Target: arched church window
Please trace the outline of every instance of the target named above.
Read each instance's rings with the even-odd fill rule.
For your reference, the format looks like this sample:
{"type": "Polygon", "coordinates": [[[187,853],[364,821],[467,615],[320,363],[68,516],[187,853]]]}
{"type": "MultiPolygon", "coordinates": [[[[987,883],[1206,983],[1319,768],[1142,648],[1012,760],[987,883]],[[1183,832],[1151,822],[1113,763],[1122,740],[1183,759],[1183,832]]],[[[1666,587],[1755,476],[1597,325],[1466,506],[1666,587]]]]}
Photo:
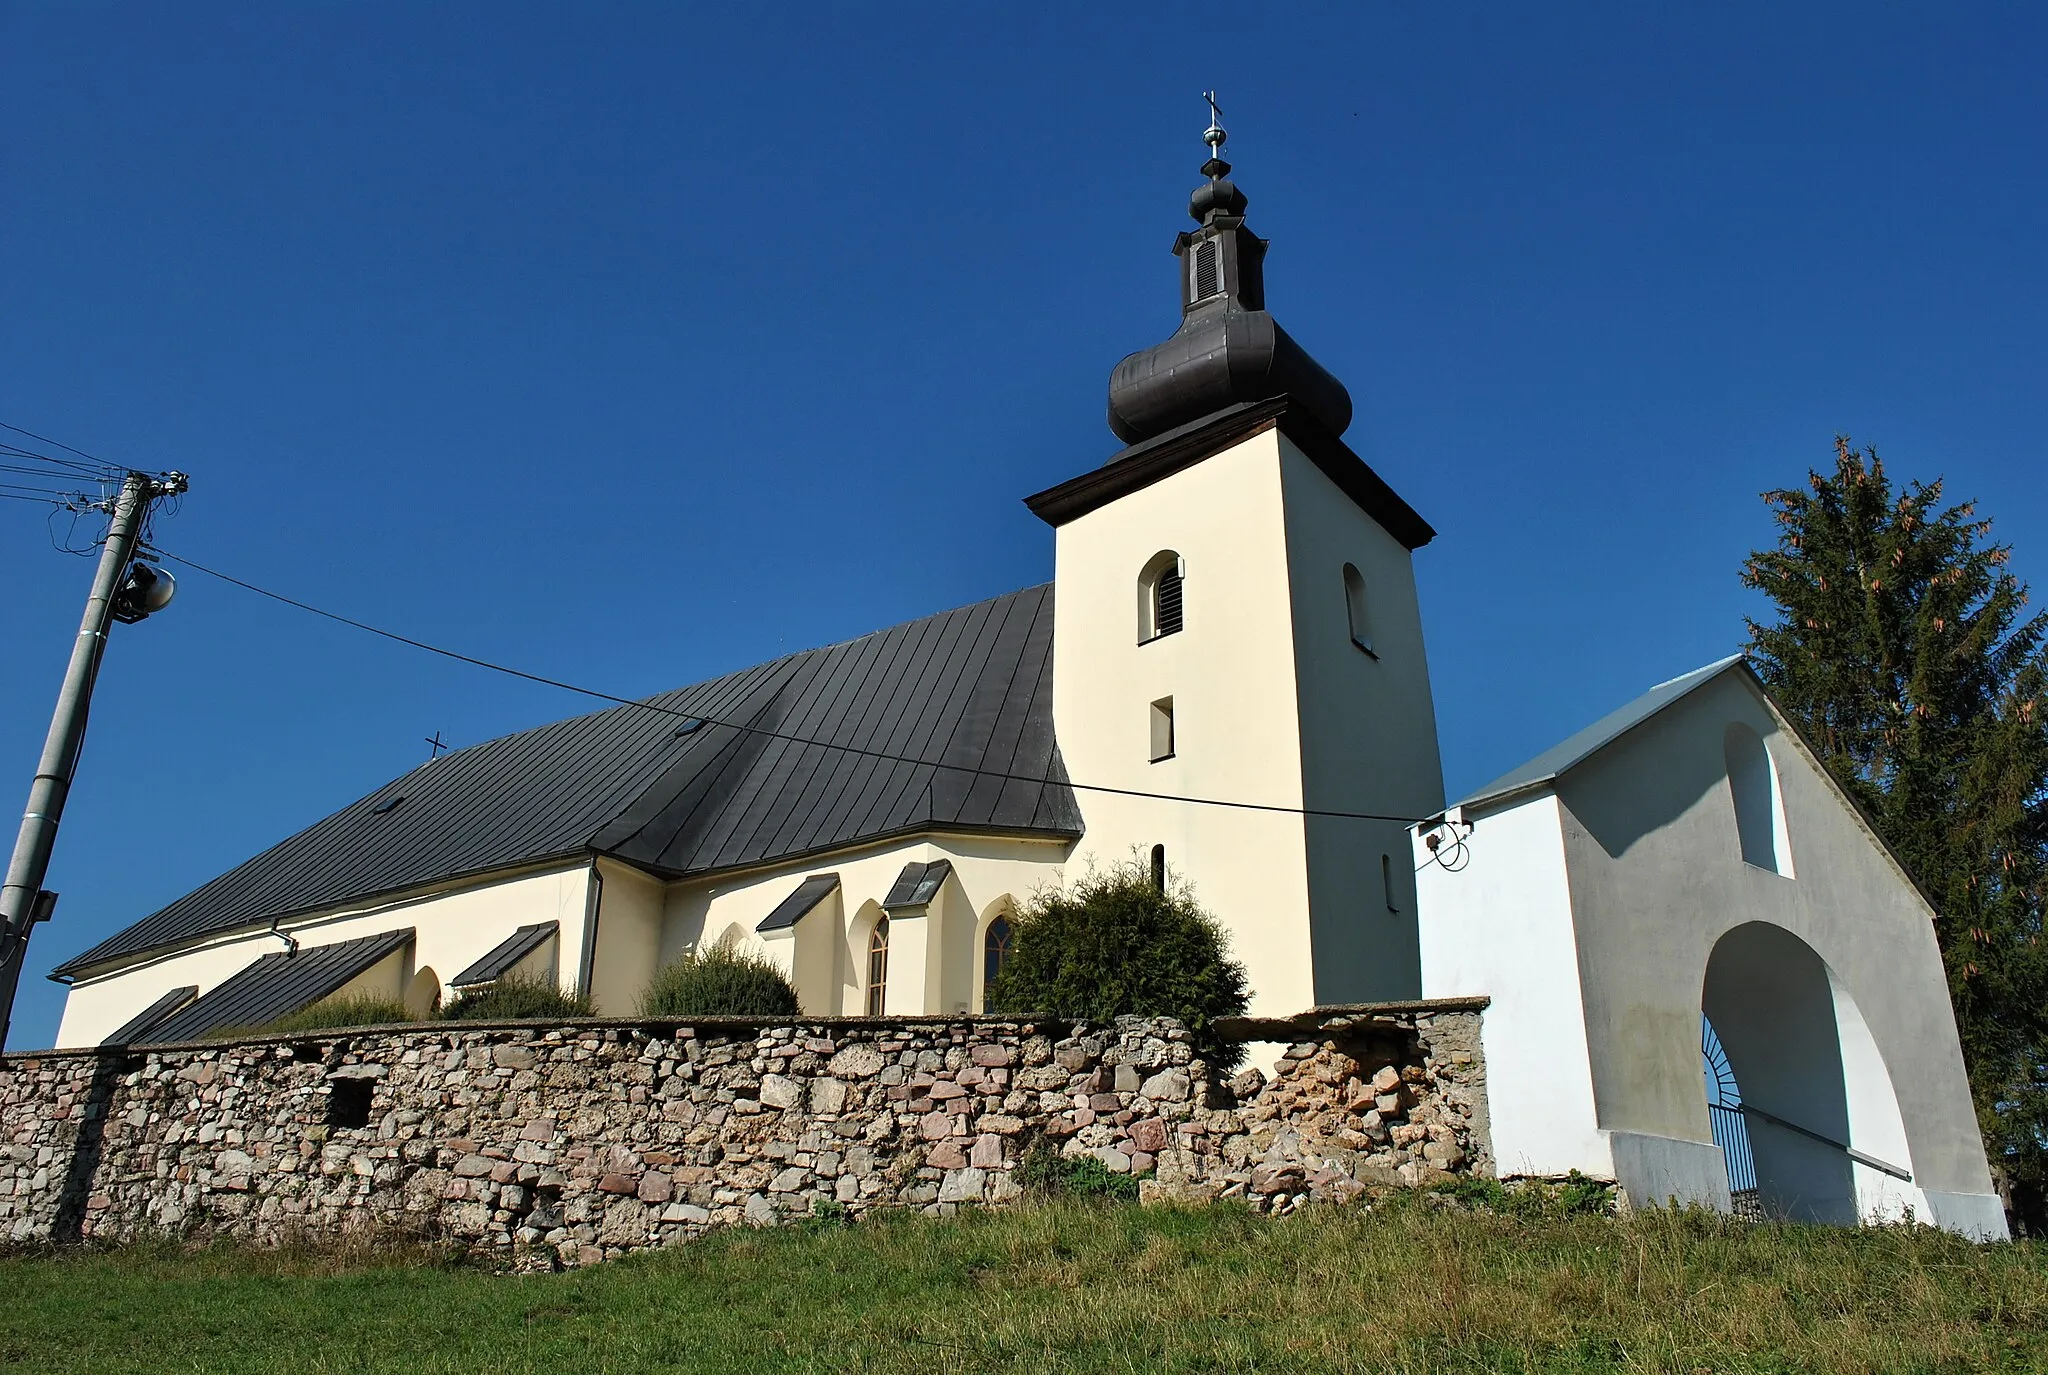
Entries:
{"type": "Polygon", "coordinates": [[[1376,657],[1371,633],[1366,585],[1363,577],[1355,565],[1347,563],[1342,567],[1350,638],[1359,648],[1376,657]]]}
{"type": "Polygon", "coordinates": [[[1150,874],[1153,887],[1159,892],[1165,892],[1167,879],[1166,852],[1163,843],[1152,847],[1150,854],[1150,874]]]}
{"type": "Polygon", "coordinates": [[[1729,723],[1724,733],[1724,754],[1742,861],[1751,865],[1789,878],[1793,874],[1781,785],[1767,747],[1756,731],[1744,723],[1729,723]]]}
{"type": "Polygon", "coordinates": [[[1138,588],[1139,641],[1144,642],[1179,632],[1183,628],[1184,586],[1185,571],[1179,555],[1173,551],[1162,551],[1149,560],[1141,572],[1138,588]]]}
{"type": "Polygon", "coordinates": [[[887,975],[889,928],[889,917],[885,912],[874,924],[868,941],[867,968],[866,1013],[870,1016],[881,1016],[884,1012],[887,975]]]}
{"type": "Polygon", "coordinates": [[[999,914],[986,927],[983,944],[983,985],[984,991],[994,984],[1011,950],[1013,933],[1011,924],[1006,914],[999,914]]]}

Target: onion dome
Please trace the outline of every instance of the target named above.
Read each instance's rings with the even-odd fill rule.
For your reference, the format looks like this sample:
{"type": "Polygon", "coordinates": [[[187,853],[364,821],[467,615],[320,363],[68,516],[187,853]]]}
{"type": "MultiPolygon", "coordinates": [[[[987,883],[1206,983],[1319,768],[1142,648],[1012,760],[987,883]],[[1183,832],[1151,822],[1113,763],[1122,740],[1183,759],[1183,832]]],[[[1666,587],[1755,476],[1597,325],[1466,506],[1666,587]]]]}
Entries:
{"type": "Polygon", "coordinates": [[[1188,210],[1199,228],[1178,235],[1173,250],[1181,262],[1182,324],[1169,340],[1125,358],[1113,371],[1109,385],[1108,424],[1120,440],[1134,444],[1233,405],[1285,395],[1336,436],[1348,428],[1353,408],[1346,388],[1281,329],[1264,307],[1262,263],[1268,244],[1245,228],[1246,195],[1228,178],[1232,166],[1220,157],[1225,138],[1211,97],[1212,122],[1203,136],[1212,153],[1200,170],[1209,180],[1193,192],[1188,210]]]}

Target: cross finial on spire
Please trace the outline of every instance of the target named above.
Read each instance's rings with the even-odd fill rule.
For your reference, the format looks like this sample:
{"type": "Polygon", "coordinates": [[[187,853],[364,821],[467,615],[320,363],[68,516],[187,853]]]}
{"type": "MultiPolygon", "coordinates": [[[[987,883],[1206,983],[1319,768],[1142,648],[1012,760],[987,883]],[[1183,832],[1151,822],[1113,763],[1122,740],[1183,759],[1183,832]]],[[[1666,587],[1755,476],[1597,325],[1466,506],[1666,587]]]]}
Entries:
{"type": "Polygon", "coordinates": [[[1231,165],[1222,159],[1222,150],[1227,140],[1227,133],[1221,123],[1221,111],[1214,91],[1205,91],[1204,98],[1210,111],[1210,122],[1202,137],[1210,150],[1210,156],[1201,169],[1202,173],[1214,179],[1218,179],[1228,174],[1231,165]]]}

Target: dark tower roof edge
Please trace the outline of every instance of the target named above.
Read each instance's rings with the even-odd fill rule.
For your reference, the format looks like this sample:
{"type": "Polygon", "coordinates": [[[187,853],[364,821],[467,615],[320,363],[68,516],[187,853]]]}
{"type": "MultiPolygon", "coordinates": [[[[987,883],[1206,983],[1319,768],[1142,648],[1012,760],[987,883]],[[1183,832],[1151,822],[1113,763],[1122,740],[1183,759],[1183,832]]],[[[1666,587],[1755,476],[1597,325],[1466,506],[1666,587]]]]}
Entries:
{"type": "Polygon", "coordinates": [[[1211,95],[1212,120],[1204,135],[1211,154],[1200,170],[1209,180],[1194,191],[1188,211],[1199,227],[1178,236],[1173,251],[1180,261],[1182,324],[1168,340],[1122,359],[1110,376],[1107,415],[1110,429],[1127,444],[1134,444],[1233,405],[1287,395],[1333,435],[1341,435],[1351,422],[1352,404],[1347,389],[1284,331],[1265,308],[1262,266],[1268,244],[1245,227],[1246,196],[1229,178],[1231,166],[1221,155],[1226,137],[1211,95]]]}

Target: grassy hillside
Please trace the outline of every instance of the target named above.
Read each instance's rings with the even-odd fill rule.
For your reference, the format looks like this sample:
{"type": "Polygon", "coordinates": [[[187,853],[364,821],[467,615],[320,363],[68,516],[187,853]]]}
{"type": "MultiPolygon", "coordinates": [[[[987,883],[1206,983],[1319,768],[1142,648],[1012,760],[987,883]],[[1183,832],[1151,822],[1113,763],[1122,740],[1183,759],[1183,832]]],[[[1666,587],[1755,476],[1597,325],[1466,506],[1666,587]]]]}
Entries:
{"type": "Polygon", "coordinates": [[[0,1368],[55,1372],[653,1372],[975,1372],[1892,1371],[2048,1371],[2048,1252],[2036,1244],[1976,1247],[1924,1230],[1847,1231],[1734,1224],[1692,1215],[1522,1221],[1408,1205],[1305,1212],[1277,1221],[1226,1208],[1189,1210],[1062,1204],[936,1221],[911,1218],[848,1229],[725,1235],[664,1254],[563,1275],[496,1276],[397,1248],[271,1253],[157,1247],[97,1254],[0,1259],[0,1368]]]}

